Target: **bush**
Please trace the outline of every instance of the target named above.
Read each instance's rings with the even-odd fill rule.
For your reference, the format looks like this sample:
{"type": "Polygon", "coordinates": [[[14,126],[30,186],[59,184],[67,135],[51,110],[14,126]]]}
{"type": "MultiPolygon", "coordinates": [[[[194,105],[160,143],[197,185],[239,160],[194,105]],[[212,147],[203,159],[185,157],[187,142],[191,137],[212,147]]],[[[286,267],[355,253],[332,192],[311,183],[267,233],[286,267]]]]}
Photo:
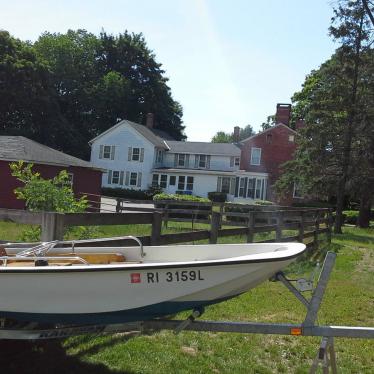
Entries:
{"type": "Polygon", "coordinates": [[[350,210],[346,210],[348,211],[343,211],[343,222],[348,224],[357,225],[359,213],[358,211],[350,210]]]}
{"type": "Polygon", "coordinates": [[[153,196],[153,200],[155,201],[164,200],[185,201],[200,202],[210,202],[210,200],[209,199],[191,195],[171,194],[164,193],[160,193],[153,196]]]}
{"type": "Polygon", "coordinates": [[[227,193],[221,192],[208,192],[208,199],[212,201],[213,202],[226,202],[227,200],[227,193]]]}
{"type": "Polygon", "coordinates": [[[136,190],[132,189],[112,188],[108,188],[104,187],[101,191],[102,195],[106,196],[124,198],[132,199],[137,200],[152,200],[154,195],[158,194],[161,190],[159,188],[155,188],[153,187],[148,190],[136,190]]]}
{"type": "Polygon", "coordinates": [[[292,206],[295,207],[303,207],[320,208],[330,208],[334,207],[334,205],[324,201],[310,201],[308,202],[298,202],[292,203],[292,206]]]}

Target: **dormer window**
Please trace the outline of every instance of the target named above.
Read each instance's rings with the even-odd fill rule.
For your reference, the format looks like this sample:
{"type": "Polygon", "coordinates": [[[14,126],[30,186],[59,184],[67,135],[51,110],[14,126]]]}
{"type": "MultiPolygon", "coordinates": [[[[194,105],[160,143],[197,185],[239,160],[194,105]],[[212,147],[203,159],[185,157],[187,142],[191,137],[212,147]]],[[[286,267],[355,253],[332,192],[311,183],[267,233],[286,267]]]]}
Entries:
{"type": "Polygon", "coordinates": [[[253,165],[260,165],[261,163],[261,148],[257,148],[253,147],[252,149],[251,147],[251,157],[250,164],[253,165]]]}
{"type": "Polygon", "coordinates": [[[186,155],[184,154],[178,154],[178,161],[177,165],[183,167],[185,166],[186,159],[186,155]]]}
{"type": "Polygon", "coordinates": [[[210,167],[210,156],[206,155],[195,155],[195,168],[205,168],[209,169],[210,167]]]}
{"type": "Polygon", "coordinates": [[[163,151],[161,150],[157,150],[156,161],[158,163],[162,163],[163,161],[163,151]]]}
{"type": "Polygon", "coordinates": [[[235,166],[240,166],[240,157],[235,157],[235,166]]]}

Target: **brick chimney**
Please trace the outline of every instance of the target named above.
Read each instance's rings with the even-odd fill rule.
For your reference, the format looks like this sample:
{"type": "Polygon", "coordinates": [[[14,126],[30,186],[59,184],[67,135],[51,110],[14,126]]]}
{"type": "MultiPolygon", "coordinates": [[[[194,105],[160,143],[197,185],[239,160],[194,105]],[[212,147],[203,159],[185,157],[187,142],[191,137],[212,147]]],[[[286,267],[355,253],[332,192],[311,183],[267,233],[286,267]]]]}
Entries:
{"type": "Polygon", "coordinates": [[[284,104],[278,103],[276,109],[275,123],[277,124],[282,123],[288,126],[290,121],[291,113],[291,104],[284,104]]]}
{"type": "Polygon", "coordinates": [[[234,129],[233,137],[233,141],[234,143],[238,143],[239,141],[240,132],[240,128],[239,126],[235,126],[234,129]]]}
{"type": "Polygon", "coordinates": [[[304,128],[305,124],[304,120],[300,118],[301,119],[297,119],[295,125],[295,130],[298,131],[303,128],[304,128]]]}
{"type": "Polygon", "coordinates": [[[152,113],[147,113],[146,120],[146,127],[150,129],[152,129],[154,125],[154,114],[152,113]]]}

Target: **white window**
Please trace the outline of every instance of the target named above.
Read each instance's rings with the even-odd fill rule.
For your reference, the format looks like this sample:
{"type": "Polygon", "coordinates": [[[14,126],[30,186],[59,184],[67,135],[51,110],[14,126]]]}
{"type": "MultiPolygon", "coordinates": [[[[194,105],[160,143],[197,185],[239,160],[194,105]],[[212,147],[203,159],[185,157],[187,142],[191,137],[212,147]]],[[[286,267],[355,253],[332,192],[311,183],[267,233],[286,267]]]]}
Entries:
{"type": "Polygon", "coordinates": [[[240,157],[235,157],[235,166],[239,166],[240,164],[240,157]]]}
{"type": "Polygon", "coordinates": [[[245,184],[245,178],[240,178],[239,187],[239,197],[243,197],[244,196],[245,184]]]}
{"type": "Polygon", "coordinates": [[[120,172],[118,171],[113,171],[112,174],[112,178],[111,183],[114,184],[119,184],[120,172]]]}
{"type": "Polygon", "coordinates": [[[288,139],[290,143],[291,142],[294,142],[295,138],[295,136],[293,135],[289,135],[288,139]]]}
{"type": "Polygon", "coordinates": [[[160,187],[162,188],[166,188],[167,186],[167,175],[161,175],[160,178],[160,187]]]}
{"type": "Polygon", "coordinates": [[[153,174],[152,179],[152,185],[153,187],[157,187],[159,184],[159,175],[157,174],[153,174]]]}
{"type": "Polygon", "coordinates": [[[171,186],[175,186],[176,182],[176,176],[170,176],[169,181],[169,185],[171,186]]]}
{"type": "Polygon", "coordinates": [[[132,148],[132,161],[139,161],[140,159],[140,148],[132,148]]]}
{"type": "Polygon", "coordinates": [[[99,155],[99,159],[109,159],[114,160],[115,148],[115,146],[107,145],[100,145],[99,155]]]}
{"type": "Polygon", "coordinates": [[[72,188],[74,179],[74,174],[72,173],[68,173],[68,183],[72,188]]]}
{"type": "Polygon", "coordinates": [[[179,176],[178,179],[178,190],[184,190],[185,188],[185,176],[179,176]]]}
{"type": "Polygon", "coordinates": [[[184,154],[178,154],[178,160],[177,165],[183,167],[185,166],[186,159],[186,155],[184,154]]]}
{"type": "Polygon", "coordinates": [[[250,198],[254,199],[255,197],[255,192],[256,178],[248,178],[247,187],[247,197],[250,198]]]}
{"type": "Polygon", "coordinates": [[[163,156],[164,152],[161,150],[157,150],[156,161],[158,163],[162,163],[163,161],[163,156]]]}
{"type": "Polygon", "coordinates": [[[230,193],[230,184],[231,178],[229,177],[222,177],[222,179],[221,192],[226,193],[230,193]]]}
{"type": "Polygon", "coordinates": [[[302,192],[299,184],[300,183],[294,182],[293,195],[294,198],[303,198],[302,192]]]}
{"type": "Polygon", "coordinates": [[[138,174],[135,172],[131,172],[130,175],[130,186],[136,186],[137,184],[137,178],[138,174]]]}
{"type": "Polygon", "coordinates": [[[186,190],[191,191],[193,190],[194,177],[190,176],[188,176],[187,179],[186,190]]]}
{"type": "Polygon", "coordinates": [[[266,179],[262,178],[248,178],[247,183],[247,185],[246,198],[266,200],[266,179]]]}
{"type": "Polygon", "coordinates": [[[250,160],[251,165],[260,165],[261,163],[261,148],[257,148],[253,147],[251,149],[251,162],[250,160]]]}

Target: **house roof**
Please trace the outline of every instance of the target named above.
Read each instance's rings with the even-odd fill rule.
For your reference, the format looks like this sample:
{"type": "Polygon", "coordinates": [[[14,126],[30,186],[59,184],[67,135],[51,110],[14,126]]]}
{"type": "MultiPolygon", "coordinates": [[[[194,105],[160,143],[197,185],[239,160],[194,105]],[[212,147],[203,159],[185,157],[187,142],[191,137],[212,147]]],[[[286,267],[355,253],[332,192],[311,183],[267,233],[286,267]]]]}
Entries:
{"type": "Polygon", "coordinates": [[[240,156],[241,151],[235,144],[227,143],[221,143],[199,142],[195,142],[171,141],[167,140],[167,144],[169,147],[171,152],[176,153],[204,154],[215,155],[240,156]]]}
{"type": "Polygon", "coordinates": [[[240,141],[240,143],[242,143],[254,138],[263,134],[267,132],[273,131],[276,127],[277,128],[281,126],[284,127],[291,132],[295,134],[296,134],[296,131],[292,129],[288,126],[282,123],[279,123],[261,132],[251,136],[247,138],[240,141]]]}
{"type": "Polygon", "coordinates": [[[91,144],[97,140],[108,133],[124,125],[131,127],[139,133],[154,145],[159,148],[168,149],[167,145],[165,144],[165,140],[175,140],[169,135],[164,131],[157,129],[151,129],[143,125],[127,120],[123,120],[118,123],[102,133],[93,139],[88,142],[91,144]]]}
{"type": "Polygon", "coordinates": [[[69,155],[46,146],[22,136],[0,136],[0,160],[15,161],[22,160],[28,162],[32,162],[42,164],[46,164],[62,166],[71,166],[93,168],[91,163],[69,155]]]}

